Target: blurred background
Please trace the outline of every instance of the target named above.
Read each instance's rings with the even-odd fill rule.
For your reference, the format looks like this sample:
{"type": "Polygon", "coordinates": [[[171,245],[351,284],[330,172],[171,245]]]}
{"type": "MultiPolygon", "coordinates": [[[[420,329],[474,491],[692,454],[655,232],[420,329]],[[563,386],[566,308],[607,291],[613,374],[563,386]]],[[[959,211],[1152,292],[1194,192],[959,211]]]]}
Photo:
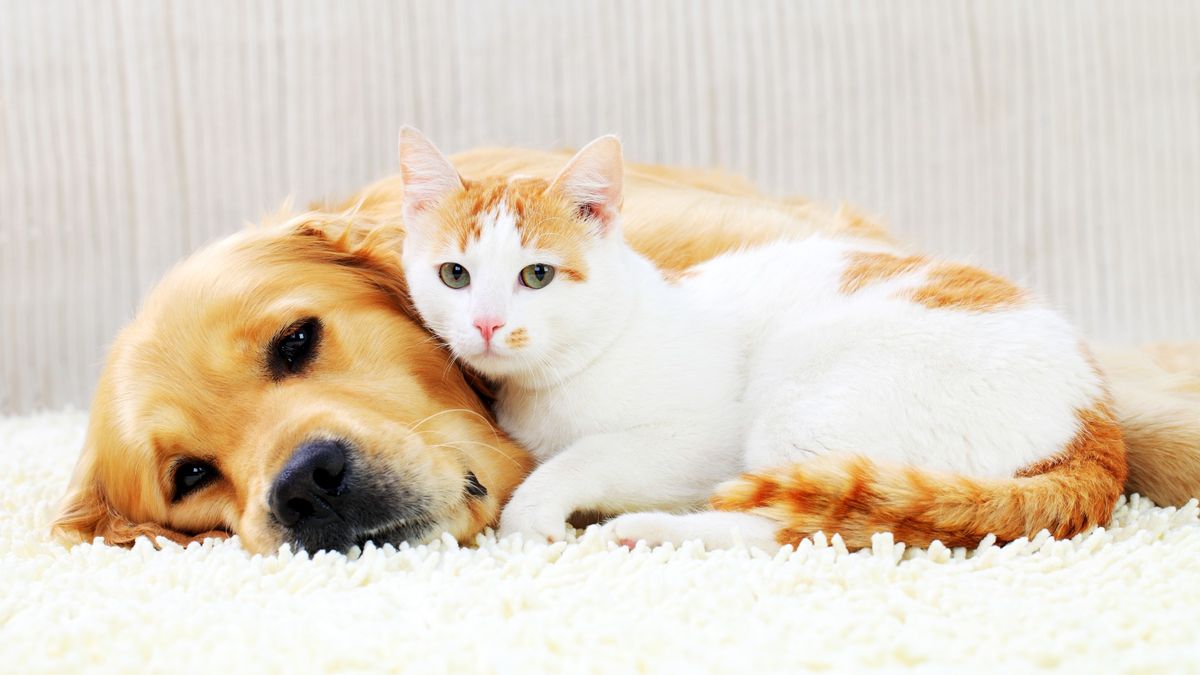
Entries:
{"type": "Polygon", "coordinates": [[[618,131],[632,160],[719,167],[748,175],[770,193],[852,203],[883,218],[902,239],[928,252],[969,258],[1021,280],[1047,295],[1097,340],[1119,343],[1200,338],[1200,4],[1191,0],[920,0],[905,2],[686,0],[567,2],[434,0],[413,2],[27,0],[0,5],[0,413],[87,405],[107,344],[149,288],[175,260],[275,208],[286,197],[342,196],[394,169],[396,132],[403,122],[417,125],[449,152],[480,145],[577,146],[601,133],[618,131]]]}

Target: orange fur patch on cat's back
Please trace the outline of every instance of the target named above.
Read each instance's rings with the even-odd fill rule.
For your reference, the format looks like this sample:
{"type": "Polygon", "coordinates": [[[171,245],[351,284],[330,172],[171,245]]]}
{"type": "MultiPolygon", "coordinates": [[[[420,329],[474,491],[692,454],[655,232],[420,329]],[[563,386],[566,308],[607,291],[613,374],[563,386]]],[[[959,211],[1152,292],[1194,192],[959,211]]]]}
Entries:
{"type": "Polygon", "coordinates": [[[945,263],[934,268],[930,273],[926,284],[913,292],[912,299],[930,308],[942,308],[975,311],[989,311],[1021,305],[1026,298],[1023,290],[1002,277],[973,266],[951,263],[945,263]]]}
{"type": "Polygon", "coordinates": [[[550,190],[548,181],[538,178],[497,176],[464,182],[465,189],[445,201],[438,208],[438,216],[442,224],[443,245],[456,245],[461,251],[481,236],[485,216],[502,208],[512,213],[523,246],[533,246],[558,253],[565,263],[557,267],[558,273],[576,282],[586,279],[583,251],[589,233],[587,224],[579,219],[568,200],[550,190]]]}
{"type": "Polygon", "coordinates": [[[1004,278],[977,267],[955,263],[931,263],[927,258],[920,256],[902,256],[886,252],[853,251],[846,255],[847,263],[841,276],[839,289],[842,294],[853,294],[873,284],[893,279],[929,267],[926,278],[921,285],[907,294],[909,299],[932,309],[950,309],[982,312],[1017,306],[1026,300],[1024,291],[1004,278]]]}
{"type": "Polygon", "coordinates": [[[911,256],[903,257],[888,253],[855,251],[847,255],[848,263],[841,276],[840,291],[844,294],[852,294],[874,283],[888,280],[920,268],[927,263],[927,259],[921,256],[911,256]]]}

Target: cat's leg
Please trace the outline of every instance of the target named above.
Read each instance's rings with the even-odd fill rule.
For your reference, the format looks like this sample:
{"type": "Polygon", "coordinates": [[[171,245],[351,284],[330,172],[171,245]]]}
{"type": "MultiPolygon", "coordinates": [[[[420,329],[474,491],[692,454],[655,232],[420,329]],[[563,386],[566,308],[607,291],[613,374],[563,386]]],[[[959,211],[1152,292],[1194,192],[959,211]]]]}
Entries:
{"type": "Polygon", "coordinates": [[[615,538],[623,544],[632,548],[640,540],[652,547],[668,542],[678,545],[686,541],[699,540],[709,549],[731,548],[741,544],[768,552],[774,552],[780,547],[775,538],[779,525],[770,519],[747,513],[709,511],[689,514],[674,514],[659,512],[642,512],[625,514],[614,519],[607,524],[615,538]]]}
{"type": "Polygon", "coordinates": [[[808,397],[792,394],[787,387],[780,387],[778,391],[766,398],[766,402],[759,405],[748,426],[745,441],[743,470],[754,470],[787,465],[831,452],[829,445],[831,435],[827,433],[830,418],[838,414],[828,409],[832,401],[815,401],[808,397]]]}
{"type": "Polygon", "coordinates": [[[535,469],[517,489],[501,514],[499,533],[501,537],[520,532],[530,539],[555,542],[564,538],[566,521],[573,512],[587,510],[612,513],[652,509],[682,510],[705,503],[716,484],[737,473],[737,453],[722,456],[705,448],[700,439],[673,431],[647,429],[589,436],[579,440],[535,469]]]}
{"type": "Polygon", "coordinates": [[[896,369],[914,370],[906,365],[893,366],[886,361],[863,366],[857,353],[870,351],[853,335],[827,328],[802,335],[787,334],[764,345],[749,378],[744,397],[744,410],[748,421],[744,444],[744,469],[752,471],[780,467],[831,454],[866,454],[879,459],[904,460],[896,454],[912,422],[907,417],[912,396],[896,382],[910,383],[917,390],[921,384],[907,373],[895,374],[896,369]]]}

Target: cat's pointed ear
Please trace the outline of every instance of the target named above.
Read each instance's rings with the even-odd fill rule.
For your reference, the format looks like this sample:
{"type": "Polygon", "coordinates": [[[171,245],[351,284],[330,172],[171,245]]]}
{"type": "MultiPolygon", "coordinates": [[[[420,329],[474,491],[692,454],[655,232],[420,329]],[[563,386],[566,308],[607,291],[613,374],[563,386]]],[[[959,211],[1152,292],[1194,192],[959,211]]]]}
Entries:
{"type": "Polygon", "coordinates": [[[583,217],[596,220],[600,225],[602,232],[607,232],[617,220],[622,202],[623,164],[621,143],[615,135],[607,135],[594,140],[578,152],[552,182],[551,190],[555,190],[566,197],[583,217]]]}
{"type": "Polygon", "coordinates": [[[464,188],[462,180],[455,168],[430,140],[413,127],[403,126],[399,136],[399,158],[404,190],[403,200],[406,217],[426,210],[438,204],[442,199],[464,188]]]}

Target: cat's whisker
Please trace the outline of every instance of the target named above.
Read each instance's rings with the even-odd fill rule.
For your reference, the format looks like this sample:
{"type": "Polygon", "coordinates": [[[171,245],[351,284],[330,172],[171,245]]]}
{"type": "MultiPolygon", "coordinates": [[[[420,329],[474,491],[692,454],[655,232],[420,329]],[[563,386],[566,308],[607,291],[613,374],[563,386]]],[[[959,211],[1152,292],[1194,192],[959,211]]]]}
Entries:
{"type": "Polygon", "coordinates": [[[442,380],[447,375],[450,369],[456,365],[457,359],[452,353],[451,358],[447,359],[447,361],[441,373],[442,380]]]}
{"type": "Polygon", "coordinates": [[[410,431],[416,431],[423,425],[431,420],[447,414],[458,413],[466,413],[477,417],[490,425],[490,421],[485,417],[474,411],[464,408],[450,408],[429,415],[425,417],[413,424],[409,425],[410,431]]]}
{"type": "MultiPolygon", "coordinates": [[[[463,452],[465,451],[458,444],[468,444],[481,446],[496,453],[518,468],[523,470],[523,465],[510,455],[494,445],[479,441],[461,439],[439,443],[425,444],[430,448],[441,448],[446,447],[463,452]]],[[[427,433],[433,433],[433,430],[421,431],[411,428],[407,430],[410,435],[418,437],[424,443],[423,435],[427,433]]],[[[493,431],[494,440],[498,443],[500,439],[493,426],[489,423],[488,427],[493,431]]],[[[469,410],[459,409],[442,411],[443,413],[456,412],[474,412],[469,410]]],[[[437,415],[430,415],[426,420],[437,415]]]]}
{"type": "Polygon", "coordinates": [[[465,451],[457,444],[464,443],[481,446],[496,453],[515,466],[523,469],[523,465],[507,453],[504,452],[497,447],[483,442],[460,440],[458,441],[448,442],[432,445],[429,447],[446,447],[457,450],[461,453],[465,451]]]}
{"type": "Polygon", "coordinates": [[[456,412],[465,413],[478,419],[492,434],[494,443],[500,443],[499,433],[493,421],[489,418],[475,411],[464,408],[455,408],[441,411],[428,416],[408,428],[411,433],[422,434],[419,430],[420,426],[433,419],[442,415],[456,412]]]}
{"type": "Polygon", "coordinates": [[[445,341],[442,340],[435,335],[431,334],[419,342],[421,345],[433,343],[436,344],[440,347],[449,348],[445,341]]]}

